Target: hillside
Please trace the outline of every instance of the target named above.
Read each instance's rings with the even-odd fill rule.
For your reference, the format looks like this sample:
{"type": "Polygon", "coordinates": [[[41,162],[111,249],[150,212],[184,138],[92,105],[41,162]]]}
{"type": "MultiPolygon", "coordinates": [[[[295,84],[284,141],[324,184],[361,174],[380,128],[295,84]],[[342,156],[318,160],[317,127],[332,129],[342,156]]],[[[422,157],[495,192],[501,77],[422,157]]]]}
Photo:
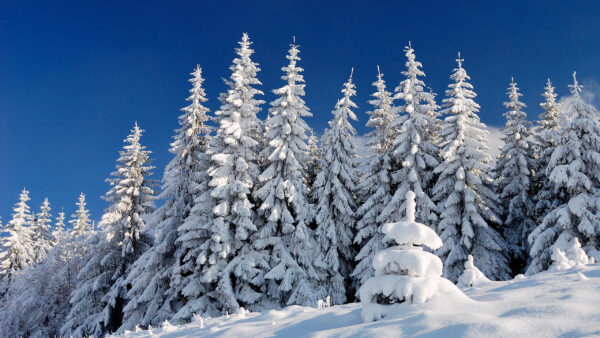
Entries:
{"type": "Polygon", "coordinates": [[[466,289],[465,294],[470,298],[453,295],[440,295],[423,305],[396,305],[395,313],[381,321],[370,323],[363,323],[360,316],[361,304],[352,304],[322,309],[295,306],[291,306],[279,311],[268,311],[260,313],[244,313],[203,320],[180,326],[167,326],[137,333],[126,333],[126,337],[181,337],[185,336],[202,337],[302,337],[306,336],[325,337],[382,337],[415,336],[438,337],[559,337],[600,336],[600,264],[593,264],[582,268],[556,272],[545,272],[529,277],[500,282],[493,282],[477,287],[466,289]]]}

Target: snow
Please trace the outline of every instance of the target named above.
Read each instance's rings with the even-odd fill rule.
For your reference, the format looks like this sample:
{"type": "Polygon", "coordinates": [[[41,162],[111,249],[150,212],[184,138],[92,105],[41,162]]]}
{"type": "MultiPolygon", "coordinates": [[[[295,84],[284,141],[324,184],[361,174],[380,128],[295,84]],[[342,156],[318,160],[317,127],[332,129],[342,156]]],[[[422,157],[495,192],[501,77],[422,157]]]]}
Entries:
{"type": "Polygon", "coordinates": [[[461,288],[466,288],[474,286],[479,286],[483,284],[491,282],[476,266],[475,267],[473,256],[469,254],[468,259],[465,263],[465,268],[462,275],[459,278],[457,286],[461,288]]]}
{"type": "Polygon", "coordinates": [[[237,337],[297,337],[301,336],[324,337],[388,337],[417,336],[440,337],[500,337],[521,336],[526,337],[587,336],[600,335],[600,309],[597,305],[600,301],[600,263],[563,271],[547,271],[530,277],[498,282],[492,282],[468,289],[464,292],[469,298],[451,293],[440,293],[424,304],[395,304],[385,318],[377,322],[363,323],[361,316],[361,303],[356,303],[320,309],[297,306],[290,306],[278,311],[253,312],[213,318],[204,318],[182,326],[168,328],[167,332],[161,328],[154,327],[151,334],[147,331],[126,333],[125,337],[237,337]]]}
{"type": "Polygon", "coordinates": [[[403,243],[419,245],[424,245],[432,249],[437,249],[443,245],[442,241],[432,229],[422,224],[411,222],[397,222],[395,223],[387,223],[383,226],[382,230],[384,234],[395,239],[399,243],[403,243]]]}

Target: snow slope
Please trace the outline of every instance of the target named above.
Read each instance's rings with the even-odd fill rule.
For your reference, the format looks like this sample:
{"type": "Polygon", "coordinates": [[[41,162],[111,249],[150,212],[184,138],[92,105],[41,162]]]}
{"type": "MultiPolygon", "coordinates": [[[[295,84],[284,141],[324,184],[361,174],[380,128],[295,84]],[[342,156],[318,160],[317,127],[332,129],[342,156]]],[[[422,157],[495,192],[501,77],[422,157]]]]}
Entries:
{"type": "Polygon", "coordinates": [[[244,313],[197,321],[190,324],[152,329],[152,335],[147,331],[125,334],[129,337],[181,337],[185,336],[202,337],[262,337],[266,336],[291,337],[313,336],[318,337],[384,337],[415,336],[438,337],[514,337],[600,336],[600,264],[593,264],[586,267],[556,272],[545,272],[529,277],[519,277],[513,280],[501,282],[491,282],[464,290],[468,297],[448,296],[438,296],[421,305],[395,305],[395,311],[383,320],[370,323],[363,323],[360,316],[361,304],[352,304],[320,309],[296,306],[291,306],[279,311],[268,311],[260,313],[244,313]]]}

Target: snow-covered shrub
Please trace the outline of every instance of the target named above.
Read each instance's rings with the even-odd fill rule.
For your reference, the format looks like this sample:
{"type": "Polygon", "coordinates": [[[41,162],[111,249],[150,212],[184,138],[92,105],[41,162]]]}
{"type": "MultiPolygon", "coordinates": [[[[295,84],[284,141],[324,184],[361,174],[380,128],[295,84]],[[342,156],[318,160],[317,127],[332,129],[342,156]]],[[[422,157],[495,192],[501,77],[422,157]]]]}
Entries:
{"type": "Polygon", "coordinates": [[[549,269],[553,271],[561,271],[570,269],[576,267],[580,267],[590,263],[590,259],[582,248],[577,237],[575,237],[570,245],[567,241],[559,241],[553,246],[551,258],[553,262],[549,269]]]}
{"type": "Polygon", "coordinates": [[[465,263],[465,268],[462,274],[459,278],[457,286],[461,288],[466,288],[474,286],[478,286],[482,284],[490,282],[490,280],[475,266],[473,256],[469,254],[468,259],[465,263]]]}
{"type": "Polygon", "coordinates": [[[442,241],[433,230],[425,225],[415,221],[415,194],[409,190],[406,195],[406,221],[394,223],[386,223],[381,230],[400,245],[383,250],[375,256],[373,263],[376,276],[366,281],[360,289],[360,298],[363,303],[362,318],[366,322],[380,319],[386,315],[387,307],[394,304],[403,303],[420,304],[427,301],[437,294],[440,287],[457,289],[450,281],[442,277],[442,261],[435,255],[422,249],[424,245],[434,250],[442,246],[442,241]]]}

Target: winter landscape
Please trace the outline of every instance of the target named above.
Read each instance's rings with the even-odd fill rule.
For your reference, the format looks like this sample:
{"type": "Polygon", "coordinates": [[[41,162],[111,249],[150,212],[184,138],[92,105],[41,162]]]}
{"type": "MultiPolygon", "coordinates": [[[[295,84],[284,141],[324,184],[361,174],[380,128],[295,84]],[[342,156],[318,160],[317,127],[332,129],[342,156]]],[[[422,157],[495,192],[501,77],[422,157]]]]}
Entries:
{"type": "MultiPolygon", "coordinates": [[[[283,47],[271,44],[259,53],[277,68],[263,69],[254,37],[240,29],[238,38],[215,46],[195,40],[203,49],[198,64],[188,64],[187,90],[180,94],[182,104],[161,115],[175,130],[159,138],[143,125],[148,117],[140,110],[114,145],[120,147],[106,179],[103,210],[91,211],[96,196],[80,192],[73,207],[43,199],[39,207],[31,201],[44,191],[29,191],[25,175],[0,178],[27,188],[6,192],[15,202],[0,222],[0,336],[5,337],[173,337],[302,336],[555,337],[600,336],[600,114],[594,96],[594,75],[566,69],[570,82],[559,88],[549,77],[533,79],[539,90],[525,94],[533,104],[525,105],[517,74],[504,74],[502,106],[489,108],[480,103],[478,82],[470,77],[470,54],[458,51],[445,61],[444,87],[434,89],[425,74],[431,65],[420,62],[422,40],[394,39],[402,45],[392,59],[400,72],[391,75],[383,65],[348,64],[332,96],[325,97],[330,113],[316,112],[308,99],[311,83],[305,80],[304,43],[293,33],[283,47]],[[208,54],[228,55],[229,69],[205,69],[201,58],[208,54]],[[147,143],[170,138],[160,146],[169,150],[168,160],[160,167],[147,143]],[[499,129],[484,123],[490,111],[501,112],[504,124],[499,129]],[[269,89],[261,80],[261,73],[277,74],[278,86],[269,89]],[[211,95],[218,74],[222,74],[221,93],[211,95]],[[358,68],[370,68],[370,81],[357,81],[364,78],[358,68]],[[318,131],[312,123],[326,122],[326,127],[318,131]]],[[[154,97],[131,92],[135,99],[153,102],[154,97]]],[[[29,149],[9,140],[6,148],[29,149]]],[[[93,155],[95,166],[105,149],[93,155]]],[[[114,135],[114,130],[89,135],[114,135]]],[[[67,161],[78,162],[77,154],[67,161]]]]}

